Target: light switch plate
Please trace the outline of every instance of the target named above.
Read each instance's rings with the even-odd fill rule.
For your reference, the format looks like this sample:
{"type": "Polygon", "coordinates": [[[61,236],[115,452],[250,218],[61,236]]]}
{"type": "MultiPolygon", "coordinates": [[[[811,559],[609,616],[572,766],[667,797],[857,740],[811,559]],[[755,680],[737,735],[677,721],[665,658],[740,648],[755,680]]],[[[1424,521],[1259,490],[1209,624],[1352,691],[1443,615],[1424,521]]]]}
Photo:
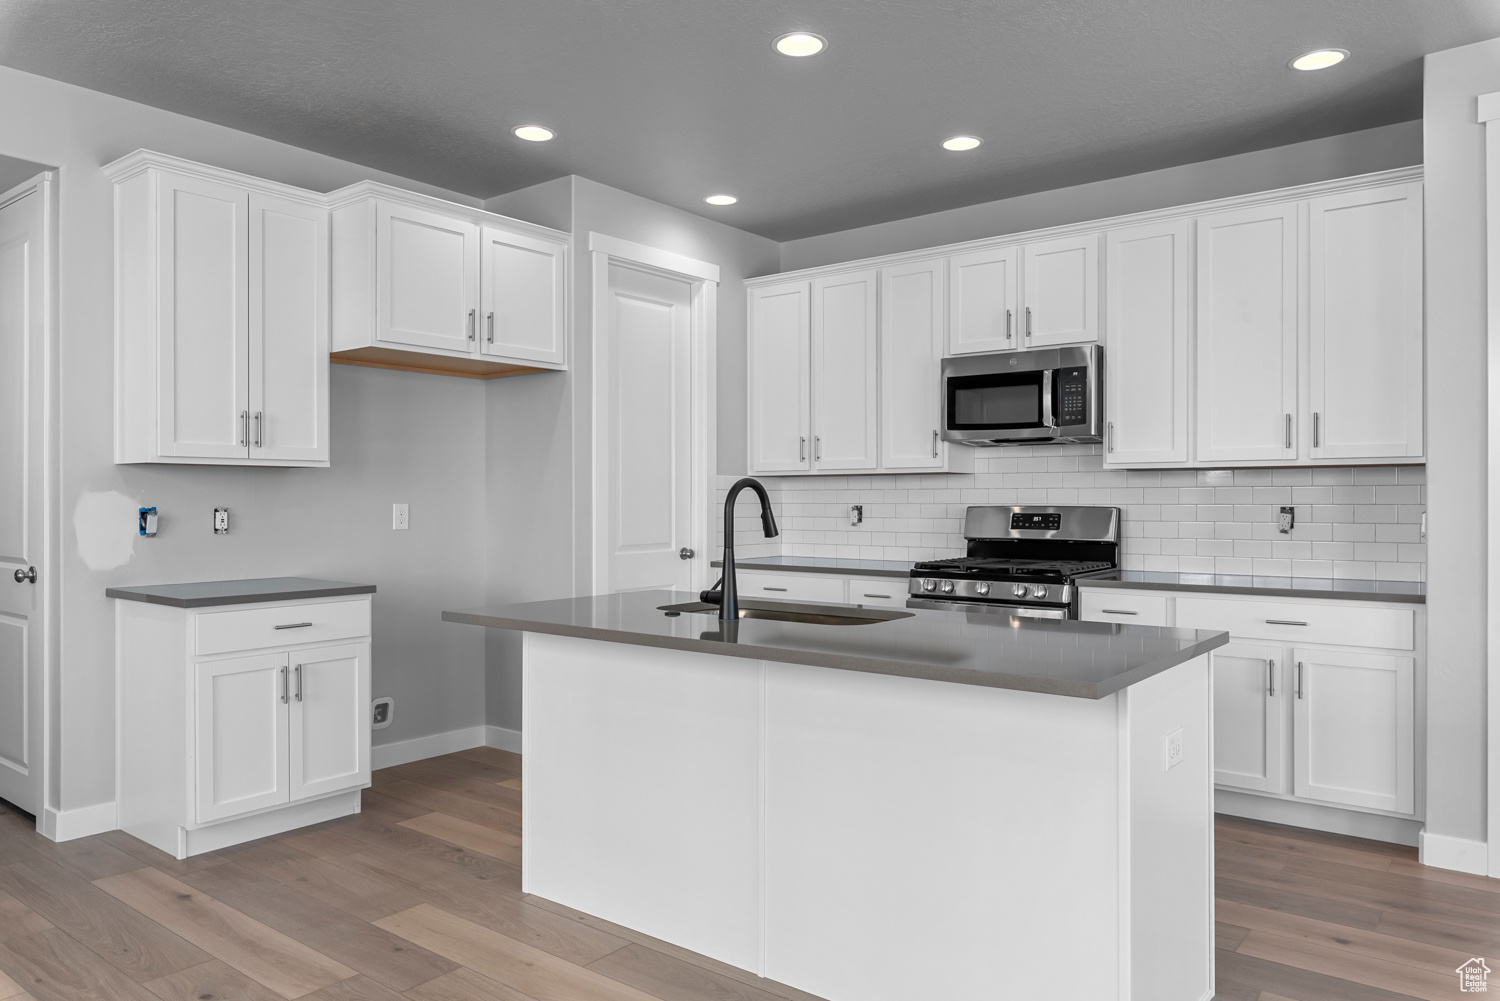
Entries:
{"type": "Polygon", "coordinates": [[[394,503],[392,507],[392,530],[407,530],[409,527],[409,505],[405,503],[394,503]]]}

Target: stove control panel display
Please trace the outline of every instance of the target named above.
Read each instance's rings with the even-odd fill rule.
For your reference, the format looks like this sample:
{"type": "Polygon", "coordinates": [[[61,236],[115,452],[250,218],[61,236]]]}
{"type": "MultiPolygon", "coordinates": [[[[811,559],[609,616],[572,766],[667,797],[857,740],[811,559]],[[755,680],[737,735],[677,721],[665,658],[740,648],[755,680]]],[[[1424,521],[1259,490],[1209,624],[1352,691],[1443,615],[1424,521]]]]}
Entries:
{"type": "Polygon", "coordinates": [[[1011,530],[1024,530],[1057,531],[1061,530],[1061,512],[1012,512],[1010,526],[1011,530]]]}

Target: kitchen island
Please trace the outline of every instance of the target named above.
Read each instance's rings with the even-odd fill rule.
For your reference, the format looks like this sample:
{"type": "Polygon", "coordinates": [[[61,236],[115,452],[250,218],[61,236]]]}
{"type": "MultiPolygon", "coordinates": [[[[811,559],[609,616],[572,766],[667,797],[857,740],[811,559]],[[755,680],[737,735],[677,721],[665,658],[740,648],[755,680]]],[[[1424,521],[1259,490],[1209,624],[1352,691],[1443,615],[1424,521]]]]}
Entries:
{"type": "Polygon", "coordinates": [[[658,590],[444,613],[445,620],[523,631],[524,889],[833,1001],[1035,997],[1199,1001],[1213,991],[1211,687],[1207,653],[1227,640],[1223,633],[1019,618],[991,613],[883,609],[863,624],[836,625],[758,618],[723,624],[711,615],[662,610],[693,596],[658,590]]]}

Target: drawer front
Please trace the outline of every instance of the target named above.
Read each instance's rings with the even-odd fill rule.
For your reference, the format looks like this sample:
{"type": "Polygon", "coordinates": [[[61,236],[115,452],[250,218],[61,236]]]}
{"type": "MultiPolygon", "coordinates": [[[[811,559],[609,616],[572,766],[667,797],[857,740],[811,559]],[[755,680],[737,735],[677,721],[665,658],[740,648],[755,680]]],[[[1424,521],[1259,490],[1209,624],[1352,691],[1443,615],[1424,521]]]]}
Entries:
{"type": "Polygon", "coordinates": [[[853,604],[892,607],[905,607],[908,594],[908,578],[884,577],[886,578],[851,578],[848,582],[848,602],[853,604]]]}
{"type": "Polygon", "coordinates": [[[196,653],[201,656],[274,647],[287,647],[335,640],[360,638],[370,635],[370,601],[366,598],[351,600],[235,609],[230,611],[200,612],[197,616],[196,653]]]}
{"type": "Polygon", "coordinates": [[[1411,651],[1414,646],[1414,612],[1410,609],[1372,606],[1358,607],[1311,602],[1178,596],[1176,600],[1176,625],[1181,628],[1224,630],[1236,639],[1259,639],[1411,651]]]}
{"type": "Polygon", "coordinates": [[[844,603],[846,592],[846,578],[830,575],[813,573],[801,574],[771,574],[742,571],[737,576],[740,596],[789,600],[832,602],[844,603]]]}
{"type": "Polygon", "coordinates": [[[1081,590],[1080,607],[1080,617],[1086,621],[1111,622],[1155,626],[1166,626],[1168,621],[1168,599],[1163,595],[1133,593],[1122,589],[1099,589],[1085,588],[1081,590]]]}

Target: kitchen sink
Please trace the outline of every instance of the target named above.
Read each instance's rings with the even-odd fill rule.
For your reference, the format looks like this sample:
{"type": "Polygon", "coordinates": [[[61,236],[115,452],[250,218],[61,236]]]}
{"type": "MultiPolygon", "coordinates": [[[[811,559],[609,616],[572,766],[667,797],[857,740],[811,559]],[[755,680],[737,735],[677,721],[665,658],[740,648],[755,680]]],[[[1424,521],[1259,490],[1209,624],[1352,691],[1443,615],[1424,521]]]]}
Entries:
{"type": "MultiPolygon", "coordinates": [[[[739,599],[740,619],[761,619],[841,626],[862,625],[894,620],[913,616],[913,612],[893,609],[749,599],[739,599]]],[[[719,605],[698,601],[659,606],[659,609],[669,614],[692,613],[718,615],[719,605]]]]}

